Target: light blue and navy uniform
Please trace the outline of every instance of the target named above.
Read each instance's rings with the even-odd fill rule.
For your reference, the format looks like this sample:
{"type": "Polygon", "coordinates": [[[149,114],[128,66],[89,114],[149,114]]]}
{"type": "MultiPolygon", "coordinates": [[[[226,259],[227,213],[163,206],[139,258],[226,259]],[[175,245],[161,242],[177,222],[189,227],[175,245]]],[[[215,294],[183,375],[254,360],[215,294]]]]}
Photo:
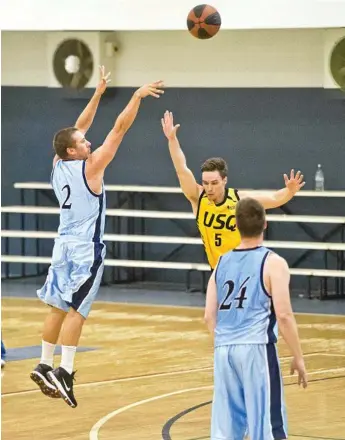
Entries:
{"type": "Polygon", "coordinates": [[[223,255],[219,260],[215,275],[218,302],[217,321],[215,331],[214,380],[214,391],[211,428],[211,440],[243,440],[248,425],[250,440],[279,440],[288,438],[282,380],[276,347],[277,337],[277,329],[276,318],[271,298],[264,286],[263,273],[265,261],[271,251],[263,246],[251,249],[236,249],[223,255]]]}
{"type": "Polygon", "coordinates": [[[54,307],[67,311],[71,307],[79,312],[83,317],[87,317],[99,288],[104,268],[105,248],[103,241],[105,218],[105,192],[102,184],[102,194],[95,194],[89,187],[86,179],[85,170],[86,162],[81,160],[66,161],[59,160],[52,171],[51,182],[60,207],[60,223],[58,231],[58,236],[55,240],[51,264],[45,284],[37,293],[44,302],[54,307]]]}

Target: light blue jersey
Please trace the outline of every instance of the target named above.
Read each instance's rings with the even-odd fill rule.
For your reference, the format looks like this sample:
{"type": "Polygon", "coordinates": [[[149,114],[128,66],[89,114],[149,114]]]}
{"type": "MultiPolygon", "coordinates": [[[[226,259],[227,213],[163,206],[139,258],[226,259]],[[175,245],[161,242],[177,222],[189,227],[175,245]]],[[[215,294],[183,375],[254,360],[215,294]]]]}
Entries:
{"type": "Polygon", "coordinates": [[[59,235],[55,240],[51,264],[45,284],[37,293],[40,299],[47,304],[67,312],[71,306],[85,318],[88,316],[93,302],[98,292],[104,268],[105,248],[103,237],[105,221],[105,196],[104,187],[100,195],[93,193],[88,185],[85,174],[85,161],[78,160],[72,161],[58,160],[52,172],[51,179],[52,185],[60,206],[60,223],[58,231],[59,235]]]}
{"type": "Polygon", "coordinates": [[[252,249],[240,250],[236,249],[223,255],[219,260],[215,275],[217,290],[218,308],[215,335],[214,370],[214,393],[212,405],[211,440],[243,440],[246,432],[251,440],[281,440],[287,438],[287,427],[282,378],[275,343],[277,339],[276,319],[271,299],[264,286],[263,277],[264,264],[270,252],[265,246],[252,249]]]}
{"type": "Polygon", "coordinates": [[[216,279],[218,303],[217,323],[215,331],[215,346],[239,344],[260,344],[272,342],[277,342],[277,326],[271,298],[266,291],[263,281],[263,269],[265,261],[270,252],[265,246],[249,250],[235,250],[227,253],[220,258],[215,275],[216,279]]]}
{"type": "Polygon", "coordinates": [[[88,186],[85,174],[85,170],[86,162],[81,160],[65,161],[59,160],[56,164],[52,172],[51,181],[53,188],[61,209],[60,214],[60,225],[58,230],[59,236],[71,236],[84,241],[100,242],[103,238],[105,219],[105,194],[104,189],[100,195],[95,194],[88,186]]]}

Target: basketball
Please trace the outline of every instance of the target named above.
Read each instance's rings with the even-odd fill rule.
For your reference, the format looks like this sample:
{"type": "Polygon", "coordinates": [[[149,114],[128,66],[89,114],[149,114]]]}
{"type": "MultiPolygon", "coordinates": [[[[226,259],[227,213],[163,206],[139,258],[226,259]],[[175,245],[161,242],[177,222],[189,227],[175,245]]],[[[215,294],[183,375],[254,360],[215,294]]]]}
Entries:
{"type": "Polygon", "coordinates": [[[218,11],[213,7],[209,5],[205,4],[200,5],[196,6],[189,12],[187,19],[187,26],[190,33],[195,37],[199,39],[209,39],[217,34],[221,26],[221,17],[218,11]]]}

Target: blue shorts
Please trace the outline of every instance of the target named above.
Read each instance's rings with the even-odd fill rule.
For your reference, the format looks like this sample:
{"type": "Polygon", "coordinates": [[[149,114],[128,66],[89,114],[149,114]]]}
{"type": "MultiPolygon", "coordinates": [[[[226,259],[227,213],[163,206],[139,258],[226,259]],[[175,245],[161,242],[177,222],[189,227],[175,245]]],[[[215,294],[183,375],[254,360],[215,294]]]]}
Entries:
{"type": "Polygon", "coordinates": [[[1,359],[5,359],[6,357],[6,349],[4,344],[2,340],[1,341],[1,359]]]}
{"type": "Polygon", "coordinates": [[[212,407],[211,440],[243,440],[247,425],[251,440],[281,440],[287,438],[287,424],[281,373],[275,344],[249,345],[233,345],[216,347],[214,355],[214,394],[212,407]]]}
{"type": "Polygon", "coordinates": [[[83,242],[69,238],[62,237],[56,239],[53,250],[52,261],[44,286],[37,291],[38,297],[47,304],[67,312],[71,307],[78,312],[85,318],[88,316],[93,302],[98,292],[104,268],[104,261],[106,249],[104,243],[83,242]]]}

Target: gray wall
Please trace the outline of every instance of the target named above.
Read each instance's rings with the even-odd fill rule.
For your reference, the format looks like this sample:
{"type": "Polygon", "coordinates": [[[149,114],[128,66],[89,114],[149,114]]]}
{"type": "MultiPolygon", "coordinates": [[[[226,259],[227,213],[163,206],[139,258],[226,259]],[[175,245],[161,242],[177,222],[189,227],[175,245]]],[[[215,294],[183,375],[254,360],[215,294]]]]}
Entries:
{"type": "MultiPolygon", "coordinates": [[[[229,185],[241,188],[279,188],[283,186],[283,173],[293,168],[302,170],[307,181],[306,189],[312,189],[316,165],[321,162],[325,175],[326,189],[345,189],[345,183],[345,100],[331,98],[326,91],[319,89],[194,89],[169,89],[159,101],[149,98],[143,103],[138,117],[124,141],[113,163],[106,172],[106,183],[125,184],[178,185],[168,152],[167,143],[161,131],[160,118],[166,109],[174,111],[176,122],[181,124],[179,135],[182,147],[187,157],[190,168],[199,176],[199,167],[203,160],[211,156],[222,156],[229,162],[229,185]]],[[[2,87],[2,205],[19,203],[19,191],[12,189],[15,181],[48,181],[51,169],[53,133],[62,127],[72,125],[87,101],[83,99],[68,99],[62,90],[39,87],[2,87]]],[[[93,126],[88,135],[94,147],[100,144],[110,129],[116,116],[126,104],[133,90],[129,88],[109,89],[101,104],[93,126]]],[[[338,215],[345,215],[345,200],[299,199],[289,203],[289,208],[299,213],[314,213],[338,215]]],[[[308,240],[307,236],[295,225],[271,224],[274,238],[308,240]]],[[[189,206],[182,196],[168,196],[157,200],[162,209],[188,210],[189,206]]],[[[180,234],[169,221],[158,221],[147,220],[146,225],[148,233],[180,234]]],[[[177,254],[174,260],[203,260],[202,248],[190,246],[183,254],[177,254]]],[[[171,247],[157,246],[147,246],[146,258],[162,258],[171,247]]],[[[314,255],[304,266],[322,265],[320,258],[314,255]]],[[[312,228],[322,235],[330,229],[331,224],[312,228]]],[[[54,221],[46,218],[43,226],[49,229],[56,226],[54,221]]],[[[43,252],[49,254],[52,244],[48,242],[43,245],[43,252]]],[[[184,224],[193,233],[197,233],[192,221],[184,224]]],[[[292,262],[299,253],[285,254],[292,262]]],[[[173,280],[180,275],[169,273],[168,277],[173,280]]],[[[148,201],[148,208],[158,206],[148,201]]]]}

